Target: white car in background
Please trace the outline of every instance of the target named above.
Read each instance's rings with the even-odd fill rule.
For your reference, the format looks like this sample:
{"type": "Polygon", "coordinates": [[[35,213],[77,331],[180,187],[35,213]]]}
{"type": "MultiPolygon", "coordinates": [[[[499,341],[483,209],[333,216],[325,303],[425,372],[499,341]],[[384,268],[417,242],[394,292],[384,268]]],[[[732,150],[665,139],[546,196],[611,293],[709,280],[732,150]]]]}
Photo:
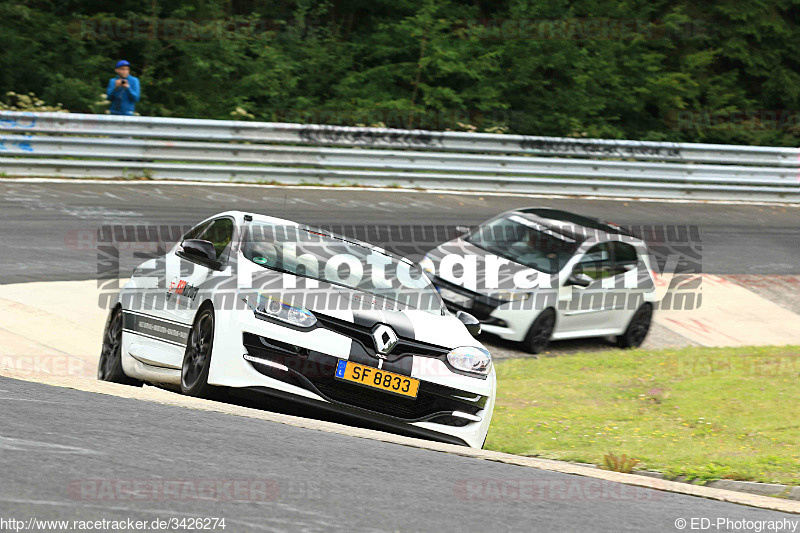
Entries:
{"type": "Polygon", "coordinates": [[[496,380],[490,353],[473,337],[481,331],[478,321],[467,313],[450,313],[427,277],[414,264],[374,246],[276,218],[234,211],[216,215],[195,226],[164,256],[148,261],[136,268],[109,315],[98,371],[98,379],[136,385],[147,382],[173,388],[187,395],[209,397],[220,387],[244,388],[365,419],[391,429],[446,442],[480,448],[485,441],[494,408],[496,380]]]}
{"type": "Polygon", "coordinates": [[[648,249],[644,242],[613,224],[559,210],[541,207],[534,207],[508,211],[472,229],[459,227],[459,236],[429,252],[420,262],[452,312],[467,311],[480,320],[484,331],[508,340],[520,342],[529,353],[540,353],[546,349],[550,340],[614,336],[620,347],[637,347],[643,342],[650,328],[655,300],[655,281],[648,249]]]}

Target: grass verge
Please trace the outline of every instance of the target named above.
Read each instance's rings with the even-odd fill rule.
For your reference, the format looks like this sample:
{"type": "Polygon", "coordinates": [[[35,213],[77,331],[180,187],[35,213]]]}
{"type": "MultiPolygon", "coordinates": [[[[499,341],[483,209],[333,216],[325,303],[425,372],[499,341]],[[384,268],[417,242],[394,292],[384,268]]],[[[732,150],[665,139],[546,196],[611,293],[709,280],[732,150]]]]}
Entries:
{"type": "Polygon", "coordinates": [[[671,478],[682,476],[701,481],[728,479],[800,485],[800,346],[730,348],[692,348],[652,351],[638,350],[583,353],[540,359],[515,359],[497,362],[498,390],[496,409],[485,448],[515,454],[602,465],[607,454],[626,455],[638,459],[637,469],[661,471],[671,478]]]}

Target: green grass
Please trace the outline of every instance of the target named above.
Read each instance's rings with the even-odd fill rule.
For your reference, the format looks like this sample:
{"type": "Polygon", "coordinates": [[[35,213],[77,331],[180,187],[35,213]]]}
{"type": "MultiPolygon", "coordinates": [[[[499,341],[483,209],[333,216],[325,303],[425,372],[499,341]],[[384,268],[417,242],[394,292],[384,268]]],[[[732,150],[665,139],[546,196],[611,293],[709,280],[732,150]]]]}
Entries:
{"type": "Polygon", "coordinates": [[[800,346],[717,348],[693,348],[653,351],[640,350],[585,353],[537,359],[516,359],[497,362],[498,397],[486,448],[510,453],[602,465],[607,454],[632,456],[639,461],[635,469],[662,471],[669,477],[686,476],[694,480],[732,479],[800,485],[800,346]]]}

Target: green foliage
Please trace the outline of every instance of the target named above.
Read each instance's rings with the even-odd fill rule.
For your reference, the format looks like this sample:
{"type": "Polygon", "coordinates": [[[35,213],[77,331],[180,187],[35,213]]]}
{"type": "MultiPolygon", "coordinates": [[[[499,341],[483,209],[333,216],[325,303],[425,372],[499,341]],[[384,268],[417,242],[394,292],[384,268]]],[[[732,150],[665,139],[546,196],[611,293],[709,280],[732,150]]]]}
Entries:
{"type": "Polygon", "coordinates": [[[140,114],[246,120],[264,120],[547,135],[798,146],[800,85],[800,0],[781,0],[766,3],[611,0],[474,2],[465,0],[340,0],[279,2],[275,0],[165,0],[108,2],[68,0],[0,1],[0,92],[35,93],[50,107],[58,103],[73,112],[104,112],[107,104],[99,99],[119,57],[130,60],[143,85],[140,114]],[[130,20],[160,28],[155,32],[123,33],[130,20]]]}
{"type": "Polygon", "coordinates": [[[36,112],[70,112],[63,108],[60,103],[54,106],[49,106],[45,104],[44,100],[36,97],[33,93],[26,94],[18,94],[12,91],[6,93],[4,100],[0,100],[0,110],[11,111],[36,112]]]}
{"type": "Polygon", "coordinates": [[[624,473],[630,473],[639,461],[633,457],[629,457],[625,454],[618,456],[611,452],[610,452],[603,457],[603,467],[607,470],[624,473]]]}

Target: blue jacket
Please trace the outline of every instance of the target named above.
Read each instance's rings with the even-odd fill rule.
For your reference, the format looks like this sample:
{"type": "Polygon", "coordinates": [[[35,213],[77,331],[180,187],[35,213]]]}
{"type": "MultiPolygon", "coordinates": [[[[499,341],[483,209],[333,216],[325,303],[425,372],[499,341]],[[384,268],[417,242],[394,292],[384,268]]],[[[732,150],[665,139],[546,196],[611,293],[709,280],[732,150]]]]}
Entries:
{"type": "Polygon", "coordinates": [[[140,99],[140,84],[138,78],[131,76],[127,77],[129,87],[116,87],[115,83],[118,77],[116,76],[109,80],[106,94],[111,103],[110,112],[113,115],[134,115],[135,105],[140,99]]]}

